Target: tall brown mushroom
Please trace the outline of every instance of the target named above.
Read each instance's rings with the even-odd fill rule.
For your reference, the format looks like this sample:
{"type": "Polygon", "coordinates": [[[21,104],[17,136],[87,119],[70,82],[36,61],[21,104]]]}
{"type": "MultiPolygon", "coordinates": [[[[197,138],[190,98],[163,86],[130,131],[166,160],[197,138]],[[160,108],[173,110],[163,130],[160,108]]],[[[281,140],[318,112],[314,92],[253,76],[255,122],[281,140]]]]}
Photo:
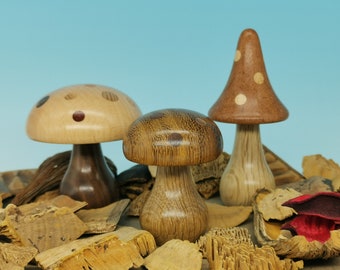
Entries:
{"type": "Polygon", "coordinates": [[[108,167],[103,156],[100,143],[110,141],[121,140],[132,122],[141,115],[140,109],[127,95],[113,88],[99,85],[82,84],[65,87],[52,92],[41,99],[32,109],[29,115],[26,128],[28,136],[34,140],[44,142],[66,144],[73,144],[73,149],[69,165],[60,185],[60,192],[75,199],[88,202],[88,208],[96,208],[104,206],[119,199],[119,192],[115,177],[108,167]]]}
{"type": "Polygon", "coordinates": [[[208,117],[193,111],[181,109],[165,109],[149,113],[139,118],[132,123],[123,141],[123,150],[127,159],[142,164],[158,166],[154,186],[140,214],[140,222],[142,227],[154,235],[156,242],[160,245],[171,239],[178,239],[194,241],[206,230],[208,214],[204,200],[198,193],[191,174],[190,166],[214,160],[219,156],[223,148],[222,136],[216,124],[208,117]]]}
{"type": "Polygon", "coordinates": [[[274,92],[268,78],[265,66],[260,43],[257,33],[251,29],[246,29],[241,34],[239,40],[231,73],[228,81],[222,93],[219,98],[209,111],[209,116],[213,119],[220,122],[237,123],[236,136],[234,146],[230,160],[222,176],[220,183],[220,193],[222,201],[227,205],[249,205],[251,202],[251,197],[258,188],[275,188],[275,183],[274,178],[266,162],[261,141],[260,134],[259,124],[276,122],[285,120],[288,116],[288,111],[280,101],[274,92]]]}

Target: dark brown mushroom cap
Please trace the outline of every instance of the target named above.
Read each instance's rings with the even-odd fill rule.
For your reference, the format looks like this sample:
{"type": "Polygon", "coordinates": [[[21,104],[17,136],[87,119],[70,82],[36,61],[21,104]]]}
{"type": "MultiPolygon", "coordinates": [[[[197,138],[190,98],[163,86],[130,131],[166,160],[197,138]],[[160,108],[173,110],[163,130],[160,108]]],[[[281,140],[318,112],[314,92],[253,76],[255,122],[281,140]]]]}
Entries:
{"type": "Polygon", "coordinates": [[[288,111],[275,94],[268,77],[266,71],[260,43],[257,33],[251,29],[246,29],[241,33],[236,52],[233,67],[228,81],[221,95],[209,111],[209,116],[216,121],[241,124],[256,124],[277,122],[285,120],[288,116],[288,111]]]}
{"type": "Polygon", "coordinates": [[[167,166],[175,166],[201,164],[216,159],[221,153],[223,149],[223,144],[221,132],[215,123],[208,117],[202,114],[192,111],[183,109],[164,109],[151,112],[142,116],[131,124],[127,133],[123,140],[123,150],[126,158],[134,162],[148,165],[167,166]]]}

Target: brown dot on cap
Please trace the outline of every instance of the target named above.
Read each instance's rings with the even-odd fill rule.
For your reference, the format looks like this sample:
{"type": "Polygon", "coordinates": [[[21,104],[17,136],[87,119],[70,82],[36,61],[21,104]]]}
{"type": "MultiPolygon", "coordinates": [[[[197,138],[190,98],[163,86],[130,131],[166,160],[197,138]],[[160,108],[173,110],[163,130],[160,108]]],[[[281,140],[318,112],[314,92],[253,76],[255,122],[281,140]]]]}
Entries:
{"type": "Polygon", "coordinates": [[[76,96],[74,93],[69,93],[63,97],[65,98],[63,99],[67,100],[71,100],[77,97],[76,96]]]}
{"type": "Polygon", "coordinates": [[[88,87],[97,87],[97,85],[95,84],[86,84],[83,86],[88,87]]]}
{"type": "Polygon", "coordinates": [[[102,97],[107,100],[113,102],[115,102],[119,100],[119,97],[115,94],[108,91],[103,91],[102,93],[102,97]]]}
{"type": "Polygon", "coordinates": [[[182,142],[183,138],[181,134],[174,132],[175,133],[171,133],[168,138],[169,143],[173,146],[179,146],[182,142]]]}
{"type": "Polygon", "coordinates": [[[49,96],[46,96],[44,97],[37,102],[36,107],[37,108],[41,107],[42,106],[46,103],[49,98],[49,96]]]}
{"type": "Polygon", "coordinates": [[[74,121],[79,122],[83,121],[85,117],[85,113],[81,111],[75,111],[72,116],[72,117],[74,121]]]}

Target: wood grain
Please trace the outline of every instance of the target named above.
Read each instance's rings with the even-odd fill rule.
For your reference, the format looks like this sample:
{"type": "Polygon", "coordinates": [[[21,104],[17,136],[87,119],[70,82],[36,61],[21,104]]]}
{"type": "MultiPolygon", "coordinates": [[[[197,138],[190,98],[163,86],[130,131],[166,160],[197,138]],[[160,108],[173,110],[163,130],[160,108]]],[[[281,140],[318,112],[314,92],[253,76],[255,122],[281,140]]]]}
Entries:
{"type": "Polygon", "coordinates": [[[197,192],[190,170],[189,166],[172,166],[168,167],[158,166],[155,184],[151,193],[142,210],[140,217],[141,227],[146,230],[152,233],[155,238],[158,245],[160,245],[171,239],[180,239],[184,240],[195,241],[199,236],[205,232],[208,224],[208,214],[206,205],[204,201],[197,192]]]}
{"type": "Polygon", "coordinates": [[[113,88],[99,85],[87,84],[79,84],[58,89],[48,94],[37,102],[37,103],[32,109],[28,117],[26,130],[29,137],[34,140],[52,143],[73,144],[80,144],[97,143],[122,139],[131,122],[141,115],[141,111],[131,98],[126,95],[122,92],[113,88]]]}
{"type": "Polygon", "coordinates": [[[267,188],[275,188],[275,182],[274,177],[265,159],[260,136],[260,130],[259,125],[246,125],[241,124],[237,125],[236,136],[234,147],[230,160],[220,180],[220,193],[223,203],[227,205],[250,205],[253,196],[257,189],[266,187],[267,188]]]}

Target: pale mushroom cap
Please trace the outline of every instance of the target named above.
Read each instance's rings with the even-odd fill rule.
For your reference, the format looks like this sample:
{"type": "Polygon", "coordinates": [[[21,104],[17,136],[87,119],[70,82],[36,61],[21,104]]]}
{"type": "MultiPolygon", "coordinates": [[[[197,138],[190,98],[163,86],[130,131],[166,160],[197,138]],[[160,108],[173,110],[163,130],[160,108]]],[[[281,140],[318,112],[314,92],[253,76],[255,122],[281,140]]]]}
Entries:
{"type": "Polygon", "coordinates": [[[188,110],[180,109],[164,109],[145,114],[132,123],[123,141],[123,150],[127,159],[138,163],[150,165],[165,166],[175,166],[201,164],[215,159],[221,154],[223,147],[222,136],[218,127],[211,119],[202,114],[188,110]]]}
{"type": "Polygon", "coordinates": [[[233,67],[227,83],[222,93],[219,98],[211,108],[208,113],[211,118],[217,121],[242,124],[256,124],[277,122],[285,120],[288,116],[288,111],[278,98],[275,93],[271,85],[266,71],[260,43],[257,33],[251,29],[246,29],[241,33],[237,47],[233,67]]]}
{"type": "Polygon", "coordinates": [[[32,109],[27,120],[26,129],[28,136],[33,140],[52,143],[73,144],[82,144],[97,143],[122,139],[131,123],[141,115],[141,111],[132,99],[125,94],[113,88],[99,85],[85,84],[65,87],[52,92],[41,99],[32,109]]]}

